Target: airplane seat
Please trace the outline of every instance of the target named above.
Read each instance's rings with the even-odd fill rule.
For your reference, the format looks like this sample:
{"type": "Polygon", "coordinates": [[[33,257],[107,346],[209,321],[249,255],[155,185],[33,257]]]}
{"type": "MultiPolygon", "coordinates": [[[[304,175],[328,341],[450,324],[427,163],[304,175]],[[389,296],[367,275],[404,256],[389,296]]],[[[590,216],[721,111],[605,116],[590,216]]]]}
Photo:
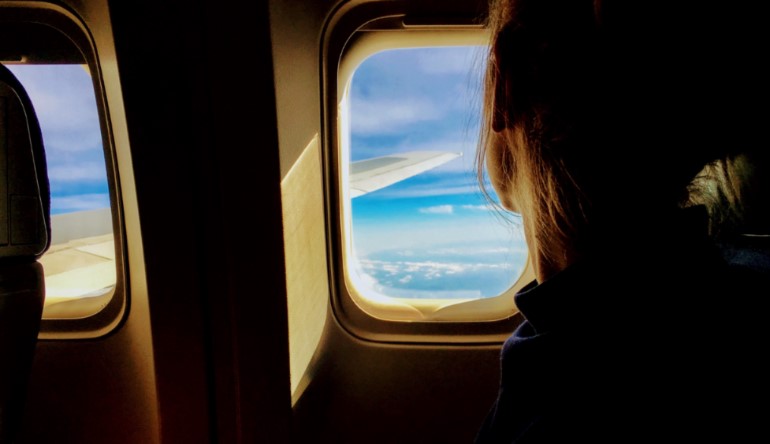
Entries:
{"type": "Polygon", "coordinates": [[[23,87],[9,70],[0,63],[0,444],[11,443],[21,421],[29,375],[40,325],[45,295],[43,266],[37,261],[50,246],[50,197],[43,143],[40,127],[29,97],[23,87]]]}

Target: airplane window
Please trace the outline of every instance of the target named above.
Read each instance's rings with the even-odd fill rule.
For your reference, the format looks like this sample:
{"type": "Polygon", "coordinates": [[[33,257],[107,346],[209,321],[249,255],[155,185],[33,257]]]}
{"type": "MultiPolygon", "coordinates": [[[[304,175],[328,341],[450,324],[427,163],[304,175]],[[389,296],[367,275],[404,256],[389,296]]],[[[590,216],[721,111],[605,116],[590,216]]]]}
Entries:
{"type": "Polygon", "coordinates": [[[411,320],[437,320],[434,314],[449,306],[498,297],[505,294],[518,280],[527,265],[527,252],[519,218],[503,210],[480,191],[475,168],[481,105],[480,86],[483,46],[392,48],[372,54],[358,65],[347,87],[340,114],[343,163],[347,158],[347,170],[343,177],[345,200],[349,203],[346,275],[364,310],[380,317],[411,320]],[[378,313],[370,307],[391,304],[418,307],[418,317],[378,313]]]}
{"type": "Polygon", "coordinates": [[[44,319],[80,318],[94,314],[106,306],[113,294],[116,282],[115,250],[107,171],[93,82],[86,65],[68,64],[37,64],[23,65],[9,64],[9,68],[27,90],[39,119],[45,146],[51,193],[51,210],[52,240],[50,249],[41,259],[45,272],[46,299],[43,315],[44,319]]]}

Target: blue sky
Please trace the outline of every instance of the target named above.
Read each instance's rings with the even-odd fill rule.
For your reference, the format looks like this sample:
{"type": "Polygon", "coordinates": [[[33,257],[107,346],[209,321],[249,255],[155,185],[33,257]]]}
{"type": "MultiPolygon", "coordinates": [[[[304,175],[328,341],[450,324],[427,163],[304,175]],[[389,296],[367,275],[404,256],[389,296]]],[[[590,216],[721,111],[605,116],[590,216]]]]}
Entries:
{"type": "Polygon", "coordinates": [[[9,65],[8,67],[25,87],[36,111],[42,130],[47,160],[52,199],[52,213],[57,214],[109,207],[109,197],[102,141],[92,81],[88,71],[81,65],[9,65]]]}
{"type": "MultiPolygon", "coordinates": [[[[417,150],[460,152],[462,156],[439,167],[391,186],[352,200],[353,240],[358,261],[351,266],[369,289],[386,295],[404,297],[490,297],[501,293],[514,283],[526,261],[526,249],[516,217],[493,208],[479,190],[474,169],[474,160],[479,127],[480,76],[484,51],[478,47],[424,48],[387,51],[373,55],[358,68],[352,81],[350,99],[351,161],[417,150]]],[[[83,66],[74,65],[23,66],[11,65],[11,69],[28,91],[39,118],[46,148],[52,195],[52,213],[57,214],[108,207],[109,199],[100,128],[91,77],[83,66]]]]}
{"type": "Polygon", "coordinates": [[[364,279],[372,289],[387,295],[405,297],[488,297],[500,294],[516,281],[526,259],[526,250],[517,217],[493,207],[480,191],[476,178],[474,162],[479,129],[480,103],[480,76],[484,55],[481,47],[395,49],[378,53],[363,62],[354,74],[350,91],[351,161],[417,150],[461,152],[462,156],[435,169],[352,200],[353,241],[358,261],[353,272],[365,275],[364,279]]]}

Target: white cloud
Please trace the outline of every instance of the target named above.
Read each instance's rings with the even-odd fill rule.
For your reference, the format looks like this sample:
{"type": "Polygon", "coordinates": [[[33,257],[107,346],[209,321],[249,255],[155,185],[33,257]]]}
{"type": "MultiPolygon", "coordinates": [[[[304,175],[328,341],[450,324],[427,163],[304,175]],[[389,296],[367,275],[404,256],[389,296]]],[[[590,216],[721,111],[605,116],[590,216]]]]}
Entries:
{"type": "Polygon", "coordinates": [[[445,114],[433,100],[415,97],[410,97],[399,100],[388,98],[368,99],[354,98],[351,105],[351,131],[355,134],[374,134],[378,135],[399,133],[406,127],[428,121],[435,121],[441,119],[445,114]]]}
{"type": "Polygon", "coordinates": [[[106,181],[106,174],[105,165],[100,162],[87,162],[85,163],[72,165],[72,164],[57,165],[49,167],[48,172],[49,178],[51,182],[65,182],[88,181],[106,181]]]}
{"type": "Polygon", "coordinates": [[[429,207],[419,208],[418,212],[425,214],[453,214],[455,208],[451,205],[438,205],[429,207]]]}
{"type": "Polygon", "coordinates": [[[468,48],[465,50],[450,48],[427,51],[418,59],[418,64],[421,71],[428,74],[457,74],[469,76],[481,76],[484,66],[484,55],[483,47],[468,48]]]}
{"type": "Polygon", "coordinates": [[[53,196],[51,200],[51,207],[52,213],[62,213],[89,210],[110,207],[109,193],[93,193],[62,197],[53,196]]]}
{"type": "Polygon", "coordinates": [[[395,255],[397,251],[410,250],[415,254],[410,258],[400,255],[394,259],[403,260],[416,259],[423,256],[428,249],[458,247],[469,253],[464,246],[452,245],[459,242],[483,249],[502,246],[515,246],[523,242],[520,224],[515,223],[516,219],[512,217],[510,221],[497,214],[487,214],[479,212],[468,212],[462,215],[460,210],[456,210],[455,215],[447,216],[419,217],[419,213],[409,220],[398,220],[376,221],[370,224],[353,224],[354,236],[354,247],[360,257],[372,256],[387,251],[395,255]]]}
{"type": "Polygon", "coordinates": [[[481,256],[493,254],[507,253],[513,250],[508,246],[499,246],[495,247],[479,248],[475,246],[467,246],[463,247],[455,247],[441,248],[427,249],[425,253],[434,256],[461,255],[469,257],[472,256],[481,256]]]}
{"type": "Polygon", "coordinates": [[[403,271],[411,273],[412,272],[417,272],[421,269],[419,263],[410,262],[404,269],[403,267],[403,271]]]}
{"type": "Polygon", "coordinates": [[[91,131],[84,130],[82,131],[47,131],[44,135],[44,142],[46,151],[49,155],[54,154],[63,153],[66,155],[73,153],[95,151],[101,152],[103,149],[101,134],[98,129],[91,131]]]}
{"type": "MultiPolygon", "coordinates": [[[[462,256],[467,258],[476,257],[484,257],[503,254],[504,255],[527,255],[527,250],[526,246],[513,248],[509,245],[502,245],[497,247],[491,247],[479,248],[471,246],[460,248],[439,248],[427,249],[424,253],[434,256],[446,256],[450,255],[455,256],[462,256]]],[[[523,236],[522,233],[519,237],[523,236]]]]}
{"type": "Polygon", "coordinates": [[[484,204],[486,205],[462,205],[461,208],[464,209],[472,211],[484,211],[482,212],[491,211],[499,211],[499,208],[493,205],[489,204],[484,204]]]}
{"type": "Polygon", "coordinates": [[[511,268],[510,264],[504,263],[484,263],[462,262],[415,261],[387,261],[381,260],[361,259],[359,262],[364,270],[369,271],[377,269],[386,271],[390,274],[411,273],[423,273],[427,274],[444,273],[449,273],[453,274],[486,269],[502,269],[511,268]]]}
{"type": "Polygon", "coordinates": [[[362,259],[354,260],[351,267],[362,275],[369,277],[366,288],[357,286],[367,297],[374,296],[417,298],[469,298],[493,296],[505,291],[522,270],[526,261],[526,250],[521,250],[523,242],[508,243],[503,239],[481,243],[465,239],[457,244],[436,245],[424,249],[418,248],[413,257],[405,257],[396,249],[391,248],[362,259]]]}
{"type": "Polygon", "coordinates": [[[432,255],[454,255],[464,253],[464,251],[459,248],[453,248],[446,248],[430,249],[425,253],[432,255]]]}
{"type": "Polygon", "coordinates": [[[55,68],[31,65],[27,66],[15,65],[10,68],[24,86],[28,93],[32,102],[44,133],[59,132],[65,132],[75,135],[81,135],[100,132],[96,103],[91,79],[87,71],[80,66],[74,65],[62,65],[55,68]]]}

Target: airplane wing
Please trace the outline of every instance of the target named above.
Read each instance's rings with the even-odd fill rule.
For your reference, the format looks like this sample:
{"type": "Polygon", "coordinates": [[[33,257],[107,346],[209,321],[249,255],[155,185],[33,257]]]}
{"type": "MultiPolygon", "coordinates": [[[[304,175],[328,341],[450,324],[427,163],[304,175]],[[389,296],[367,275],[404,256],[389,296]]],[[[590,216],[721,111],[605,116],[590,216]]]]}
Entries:
{"type": "Polygon", "coordinates": [[[76,312],[91,314],[98,311],[109,302],[109,298],[116,281],[115,255],[110,208],[106,208],[52,216],[52,245],[40,261],[44,268],[46,293],[44,313],[45,318],[71,317],[76,312]],[[71,305],[79,300],[78,307],[71,305]]]}
{"type": "Polygon", "coordinates": [[[462,155],[462,153],[435,151],[415,151],[352,162],[350,166],[350,197],[354,198],[383,188],[439,166],[462,155]]]}
{"type": "Polygon", "coordinates": [[[67,303],[74,301],[88,300],[87,307],[81,307],[87,313],[95,313],[109,302],[109,296],[116,282],[116,276],[114,242],[112,234],[108,234],[70,241],[64,244],[53,245],[40,261],[44,268],[46,293],[45,304],[45,314],[46,318],[66,317],[74,308],[67,303]]]}

